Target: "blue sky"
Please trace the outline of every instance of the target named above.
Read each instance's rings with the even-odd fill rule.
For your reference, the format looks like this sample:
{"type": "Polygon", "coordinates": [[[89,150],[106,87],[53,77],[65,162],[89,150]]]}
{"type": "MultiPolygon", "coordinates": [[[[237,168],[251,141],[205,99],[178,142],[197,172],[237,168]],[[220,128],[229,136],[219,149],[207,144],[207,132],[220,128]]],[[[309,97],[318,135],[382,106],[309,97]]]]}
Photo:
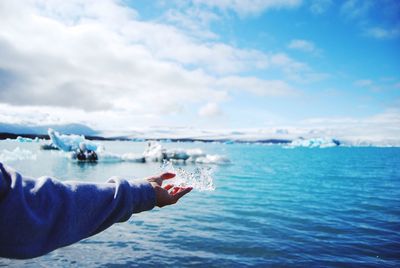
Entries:
{"type": "Polygon", "coordinates": [[[154,126],[179,126],[216,129],[261,128],[307,125],[329,126],[331,122],[364,126],[368,122],[400,126],[400,2],[395,0],[370,1],[350,0],[343,1],[323,0],[255,0],[129,1],[46,1],[34,0],[26,4],[8,1],[0,4],[0,95],[0,121],[31,124],[79,122],[104,130],[117,128],[123,130],[154,126]]]}

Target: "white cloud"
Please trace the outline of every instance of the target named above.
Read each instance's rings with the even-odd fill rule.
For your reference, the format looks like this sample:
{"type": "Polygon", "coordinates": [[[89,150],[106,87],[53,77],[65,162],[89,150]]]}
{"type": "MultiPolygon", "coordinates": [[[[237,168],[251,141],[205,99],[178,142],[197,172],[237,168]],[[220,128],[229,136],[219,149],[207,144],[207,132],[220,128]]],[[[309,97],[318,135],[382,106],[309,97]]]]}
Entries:
{"type": "Polygon", "coordinates": [[[390,91],[397,88],[400,88],[400,83],[394,83],[395,79],[382,78],[377,81],[375,81],[371,79],[364,79],[356,80],[353,84],[358,87],[365,88],[371,91],[376,92],[390,91]]]}
{"type": "Polygon", "coordinates": [[[256,15],[260,14],[269,9],[292,8],[298,7],[302,2],[302,0],[222,0],[218,1],[212,0],[193,0],[193,3],[199,5],[203,5],[214,8],[217,8],[224,11],[229,10],[233,11],[242,16],[256,15]]]}
{"type": "Polygon", "coordinates": [[[318,49],[317,49],[313,42],[307,40],[299,39],[294,39],[288,44],[288,48],[305,52],[310,53],[316,53],[320,50],[318,49]]]}
{"type": "Polygon", "coordinates": [[[166,125],[170,123],[164,118],[159,117],[150,110],[137,113],[133,113],[129,111],[118,110],[96,111],[86,111],[82,109],[71,109],[60,107],[36,106],[18,106],[18,107],[6,104],[0,104],[0,122],[12,124],[33,125],[63,124],[74,123],[81,123],[91,127],[97,130],[103,131],[110,133],[122,131],[124,132],[151,125],[166,125]]]}
{"type": "Polygon", "coordinates": [[[369,87],[373,85],[374,84],[372,80],[368,79],[361,79],[363,80],[358,80],[354,82],[355,85],[361,87],[369,87]]]}
{"type": "Polygon", "coordinates": [[[400,36],[400,27],[390,29],[386,29],[381,27],[373,27],[366,30],[366,35],[377,39],[391,39],[396,38],[400,36]]]}
{"type": "Polygon", "coordinates": [[[330,7],[333,3],[333,1],[331,0],[312,0],[311,2],[310,9],[312,13],[317,14],[321,14],[326,12],[330,7]]]}
{"type": "Polygon", "coordinates": [[[307,83],[319,81],[323,80],[329,77],[330,75],[326,73],[322,73],[313,71],[312,68],[305,63],[297,61],[291,58],[285,53],[276,53],[269,56],[269,62],[270,66],[281,69],[286,75],[287,79],[300,83],[307,83]]]}
{"type": "Polygon", "coordinates": [[[351,117],[345,118],[312,118],[299,122],[298,126],[300,126],[304,129],[314,129],[317,134],[321,136],[329,136],[337,138],[343,141],[348,141],[354,144],[372,144],[385,146],[388,145],[395,145],[400,146],[400,141],[398,137],[400,136],[400,109],[389,109],[387,110],[372,116],[361,118],[355,118],[351,117]]]}
{"type": "Polygon", "coordinates": [[[207,117],[213,117],[218,116],[222,114],[222,112],[217,103],[211,102],[208,103],[200,108],[198,113],[200,116],[207,117]]]}
{"type": "MultiPolygon", "coordinates": [[[[162,121],[162,114],[186,113],[195,104],[211,102],[218,102],[227,98],[232,90],[239,90],[264,96],[292,94],[296,90],[285,81],[277,80],[271,81],[249,76],[243,76],[242,72],[260,69],[270,69],[282,72],[290,79],[292,74],[303,75],[311,72],[307,65],[296,61],[284,54],[269,54],[254,50],[236,48],[221,42],[205,42],[198,36],[191,36],[177,27],[155,22],[146,22],[138,20],[136,11],[111,0],[99,1],[39,1],[33,0],[24,2],[14,1],[1,1],[0,6],[0,82],[4,85],[0,89],[0,103],[9,104],[8,110],[16,110],[26,108],[25,112],[35,112],[34,107],[38,107],[47,114],[57,114],[59,123],[72,120],[94,122],[99,118],[112,125],[116,124],[117,118],[123,118],[131,122],[145,122],[132,115],[142,116],[151,123],[162,121]]],[[[37,118],[41,123],[43,116],[37,118]]]]}
{"type": "Polygon", "coordinates": [[[366,0],[347,0],[342,5],[340,9],[341,15],[345,18],[354,22],[360,29],[363,36],[369,37],[381,40],[394,39],[400,37],[400,27],[398,17],[399,19],[400,5],[398,0],[384,0],[380,1],[366,0]]]}
{"type": "Polygon", "coordinates": [[[281,96],[294,95],[297,91],[285,82],[281,80],[264,80],[253,77],[238,77],[230,76],[232,77],[227,77],[220,79],[217,83],[218,86],[227,90],[231,90],[248,91],[260,96],[281,96]]]}
{"type": "Polygon", "coordinates": [[[400,5],[398,0],[384,0],[380,1],[366,0],[347,0],[342,5],[340,9],[341,14],[345,18],[354,22],[360,28],[362,35],[373,38],[382,40],[400,38],[400,27],[398,17],[399,19],[400,5]]]}
{"type": "Polygon", "coordinates": [[[163,18],[166,22],[171,23],[177,27],[184,29],[186,33],[193,36],[202,38],[207,39],[218,39],[218,35],[211,31],[209,29],[210,24],[221,19],[217,14],[208,10],[196,7],[188,7],[182,10],[175,9],[171,9],[167,10],[163,16],[163,18]]]}
{"type": "Polygon", "coordinates": [[[341,7],[341,13],[346,17],[350,19],[355,19],[363,17],[370,11],[374,4],[374,2],[370,0],[346,0],[341,7]]]}

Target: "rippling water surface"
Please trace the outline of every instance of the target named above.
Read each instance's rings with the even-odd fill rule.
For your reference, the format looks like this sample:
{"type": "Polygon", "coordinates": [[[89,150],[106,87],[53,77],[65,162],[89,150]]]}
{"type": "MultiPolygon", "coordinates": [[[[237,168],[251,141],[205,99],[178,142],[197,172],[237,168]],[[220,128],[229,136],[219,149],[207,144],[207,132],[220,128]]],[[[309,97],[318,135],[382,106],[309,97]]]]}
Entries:
{"type": "MultiPolygon", "coordinates": [[[[254,266],[331,266],[343,267],[354,266],[399,267],[400,261],[400,148],[352,148],[340,147],[321,149],[298,148],[285,149],[278,146],[248,145],[242,144],[166,143],[165,147],[200,148],[209,153],[221,154],[230,158],[232,164],[214,167],[215,191],[191,193],[174,206],[134,215],[128,222],[115,225],[101,234],[35,259],[21,261],[0,259],[0,265],[37,267],[74,266],[101,266],[106,267],[129,266],[196,266],[219,267],[254,266]]],[[[108,163],[79,165],[68,160],[56,151],[40,151],[38,143],[18,143],[14,141],[0,141],[0,154],[5,162],[24,174],[33,176],[52,175],[62,180],[77,178],[87,181],[104,181],[109,177],[115,175],[136,178],[159,173],[160,167],[158,163],[108,163]],[[18,146],[34,155],[25,159],[13,159],[3,150],[13,150],[18,146]]],[[[135,142],[106,142],[106,149],[115,153],[142,152],[146,144],[135,142]]],[[[191,170],[196,166],[187,164],[184,169],[191,170]]]]}

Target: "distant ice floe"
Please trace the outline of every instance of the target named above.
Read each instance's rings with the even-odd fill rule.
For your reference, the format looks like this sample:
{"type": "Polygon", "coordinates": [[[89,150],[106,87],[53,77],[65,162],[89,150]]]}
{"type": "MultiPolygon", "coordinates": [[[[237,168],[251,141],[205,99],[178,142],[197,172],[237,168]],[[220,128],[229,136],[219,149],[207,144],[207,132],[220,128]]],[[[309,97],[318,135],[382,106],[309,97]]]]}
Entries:
{"type": "Polygon", "coordinates": [[[27,143],[34,142],[39,142],[40,140],[37,136],[35,139],[27,138],[19,136],[16,139],[17,142],[25,143],[26,141],[27,143]]]}
{"type": "Polygon", "coordinates": [[[400,141],[394,139],[382,140],[366,140],[368,139],[362,140],[356,139],[352,140],[348,139],[350,140],[340,140],[342,141],[341,146],[348,147],[378,147],[382,148],[391,147],[400,147],[400,141]]]}
{"type": "Polygon", "coordinates": [[[3,149],[0,153],[0,161],[5,161],[5,162],[9,161],[26,160],[35,160],[37,159],[37,155],[28,150],[24,149],[21,149],[18,147],[17,146],[14,150],[10,151],[6,149],[3,149]]]}
{"type": "Polygon", "coordinates": [[[286,148],[294,148],[298,147],[317,148],[324,148],[335,147],[340,145],[340,143],[338,140],[330,138],[314,138],[306,139],[300,138],[295,140],[294,140],[290,143],[287,145],[283,147],[286,148]]]}
{"type": "Polygon", "coordinates": [[[215,187],[213,178],[212,173],[212,169],[208,167],[208,168],[205,167],[195,168],[193,172],[189,172],[181,168],[175,168],[172,162],[168,161],[164,161],[163,165],[161,167],[162,172],[171,172],[177,175],[172,179],[168,180],[168,184],[171,184],[175,186],[182,187],[191,187],[194,189],[201,191],[214,191],[215,187]]]}

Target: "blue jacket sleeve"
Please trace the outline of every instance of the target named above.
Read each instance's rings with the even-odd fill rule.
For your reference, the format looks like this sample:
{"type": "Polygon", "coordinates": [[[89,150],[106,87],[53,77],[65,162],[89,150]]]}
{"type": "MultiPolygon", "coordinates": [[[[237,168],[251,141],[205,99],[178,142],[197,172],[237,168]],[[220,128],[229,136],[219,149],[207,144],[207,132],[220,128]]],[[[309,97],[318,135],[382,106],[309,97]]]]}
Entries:
{"type": "Polygon", "coordinates": [[[57,248],[71,244],[100,232],[117,222],[127,221],[133,213],[152,209],[155,204],[155,194],[151,185],[147,182],[133,183],[123,179],[111,178],[108,182],[100,184],[75,182],[63,182],[47,177],[42,177],[37,180],[23,177],[18,173],[0,164],[0,257],[15,258],[33,258],[47,253],[57,248]]]}

